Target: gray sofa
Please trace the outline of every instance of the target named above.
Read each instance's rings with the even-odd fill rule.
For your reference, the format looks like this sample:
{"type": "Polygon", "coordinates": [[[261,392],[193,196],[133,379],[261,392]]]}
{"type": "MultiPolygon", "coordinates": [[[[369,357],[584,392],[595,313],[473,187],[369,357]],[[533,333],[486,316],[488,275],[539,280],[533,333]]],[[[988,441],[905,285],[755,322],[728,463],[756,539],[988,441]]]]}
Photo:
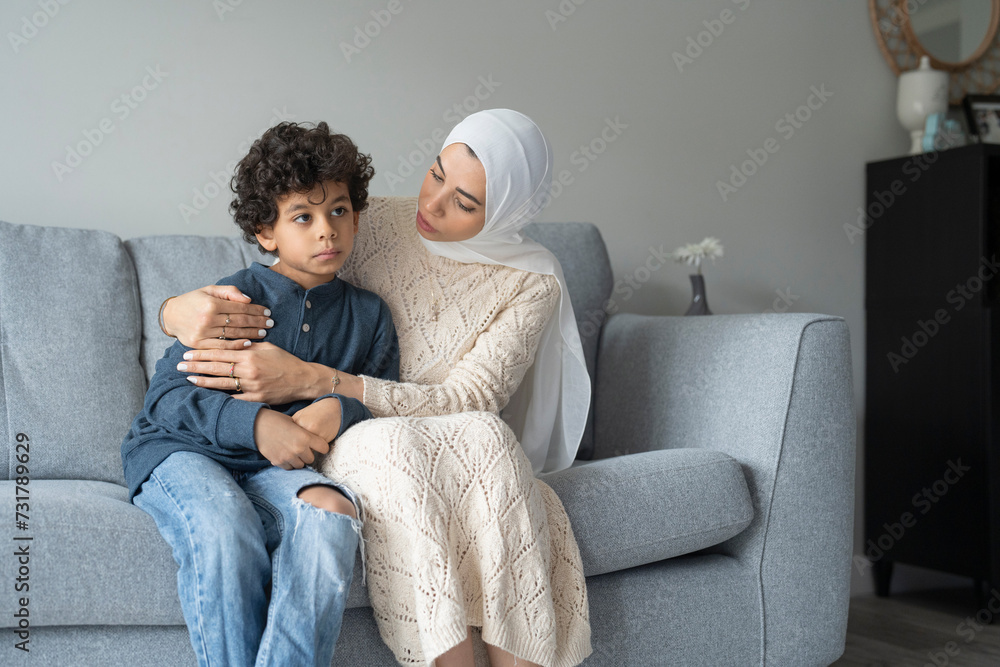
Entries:
{"type": "MultiPolygon", "coordinates": [[[[594,652],[585,665],[828,665],[842,654],[845,639],[852,537],[855,438],[848,328],[839,317],[809,314],[652,317],[618,314],[605,317],[613,282],[604,242],[592,224],[535,224],[527,232],[554,251],[565,269],[596,389],[590,426],[576,467],[544,476],[566,505],[582,554],[587,577],[594,652]]],[[[157,307],[164,297],[210,283],[261,257],[236,238],[167,236],[122,240],[107,232],[0,223],[0,408],[4,465],[0,473],[0,637],[0,665],[194,665],[175,587],[176,564],[150,518],[126,501],[119,452],[120,441],[142,403],[148,373],[169,343],[156,326],[157,307]]],[[[392,665],[394,659],[379,638],[357,570],[334,662],[339,665],[392,665]]]]}

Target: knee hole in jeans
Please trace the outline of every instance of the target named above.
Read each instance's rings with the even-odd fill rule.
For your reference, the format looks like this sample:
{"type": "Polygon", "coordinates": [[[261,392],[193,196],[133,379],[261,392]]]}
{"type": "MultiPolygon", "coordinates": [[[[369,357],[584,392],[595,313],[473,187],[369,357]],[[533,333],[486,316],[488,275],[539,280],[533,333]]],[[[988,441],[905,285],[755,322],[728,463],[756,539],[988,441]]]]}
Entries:
{"type": "Polygon", "coordinates": [[[333,487],[321,485],[313,485],[301,489],[297,495],[302,501],[324,510],[357,518],[356,512],[353,503],[345,496],[333,487]]]}

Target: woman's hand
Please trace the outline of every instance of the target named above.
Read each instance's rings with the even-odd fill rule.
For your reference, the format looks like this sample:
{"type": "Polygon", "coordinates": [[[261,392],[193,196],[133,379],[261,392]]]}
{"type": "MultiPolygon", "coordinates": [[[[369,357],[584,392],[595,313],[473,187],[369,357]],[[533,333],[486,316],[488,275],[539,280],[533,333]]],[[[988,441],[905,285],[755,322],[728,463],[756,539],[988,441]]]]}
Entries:
{"type": "Polygon", "coordinates": [[[332,443],[339,433],[342,421],[341,402],[337,399],[332,397],[315,402],[292,415],[292,419],[298,425],[329,443],[332,443]]]}
{"type": "Polygon", "coordinates": [[[309,364],[271,343],[253,343],[251,347],[237,350],[221,349],[206,349],[190,350],[184,354],[185,361],[177,365],[179,371],[212,377],[197,377],[189,376],[189,380],[200,387],[232,391],[238,388],[234,378],[239,378],[239,387],[243,391],[234,395],[236,399],[279,405],[297,400],[315,398],[329,392],[329,379],[321,380],[315,364],[309,364]]]}
{"type": "Polygon", "coordinates": [[[165,328],[186,346],[202,349],[216,349],[239,350],[249,345],[248,339],[261,339],[274,323],[269,318],[271,311],[263,306],[254,304],[234,286],[211,285],[170,299],[163,308],[162,317],[165,328]],[[219,339],[224,335],[228,340],[219,339]]]}

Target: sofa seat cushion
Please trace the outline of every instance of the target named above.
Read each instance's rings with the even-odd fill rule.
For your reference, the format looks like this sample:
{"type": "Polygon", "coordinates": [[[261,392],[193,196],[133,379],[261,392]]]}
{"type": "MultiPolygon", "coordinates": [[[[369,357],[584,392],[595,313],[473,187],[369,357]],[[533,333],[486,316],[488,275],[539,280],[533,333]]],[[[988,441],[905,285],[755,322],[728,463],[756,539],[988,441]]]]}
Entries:
{"type": "Polygon", "coordinates": [[[751,523],[754,511],[744,475],[738,462],[724,453],[702,449],[671,449],[635,454],[577,464],[568,469],[539,476],[559,495],[569,516],[580,549],[586,577],[639,566],[710,547],[737,535],[751,523]]]}
{"type": "MultiPolygon", "coordinates": [[[[29,598],[31,626],[112,625],[184,625],[176,588],[177,565],[150,516],[128,502],[124,486],[93,480],[30,480],[28,530],[9,530],[8,542],[14,546],[29,545],[28,590],[19,593],[29,598]],[[32,537],[32,541],[12,541],[14,537],[32,537]]],[[[707,450],[683,449],[650,452],[585,463],[569,469],[541,476],[558,494],[570,517],[587,576],[625,569],[702,549],[737,535],[751,521],[753,510],[740,466],[727,455],[707,450]]],[[[347,608],[370,606],[366,588],[361,585],[361,561],[357,559],[347,608]]],[[[13,481],[0,481],[0,509],[13,517],[16,494],[13,481]]],[[[15,583],[20,564],[13,558],[0,559],[0,579],[15,583]]],[[[0,618],[0,627],[15,627],[14,608],[0,618]]]]}
{"type": "MultiPolygon", "coordinates": [[[[7,539],[12,548],[21,545],[10,538],[30,535],[29,586],[28,596],[31,625],[155,625],[183,623],[176,588],[176,568],[168,546],[159,535],[152,519],[127,501],[127,490],[120,485],[97,481],[32,479],[28,485],[30,510],[27,529],[7,539]]],[[[15,482],[0,482],[0,507],[9,508],[8,516],[14,515],[15,482]]],[[[13,558],[0,559],[0,578],[14,582],[18,565],[13,558]]],[[[11,627],[17,620],[5,612],[0,626],[11,627]]],[[[13,603],[13,593],[6,602],[13,603]]]]}
{"type": "MultiPolygon", "coordinates": [[[[0,608],[0,628],[17,626],[13,606],[19,597],[28,597],[31,626],[120,625],[184,625],[176,585],[177,568],[168,545],[160,535],[151,517],[127,501],[127,489],[120,485],[96,481],[32,479],[29,484],[28,530],[9,530],[5,543],[13,550],[25,544],[29,549],[27,591],[16,592],[12,587],[0,608]],[[31,541],[14,541],[13,537],[32,537],[31,541]]],[[[13,524],[15,497],[14,481],[0,481],[0,508],[13,524]]],[[[355,563],[355,580],[347,602],[349,607],[368,605],[367,590],[361,586],[360,557],[355,563]]],[[[20,565],[16,557],[0,558],[0,578],[14,587],[20,565]]]]}

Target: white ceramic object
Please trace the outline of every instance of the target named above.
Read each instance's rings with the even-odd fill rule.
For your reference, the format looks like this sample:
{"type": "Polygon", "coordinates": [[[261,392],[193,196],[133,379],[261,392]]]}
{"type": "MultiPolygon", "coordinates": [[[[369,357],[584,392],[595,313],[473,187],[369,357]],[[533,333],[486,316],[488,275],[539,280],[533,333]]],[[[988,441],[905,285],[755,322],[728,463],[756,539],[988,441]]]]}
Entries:
{"type": "Polygon", "coordinates": [[[901,123],[911,134],[910,154],[923,153],[922,144],[926,119],[930,114],[946,112],[948,107],[948,72],[931,69],[928,56],[922,56],[918,68],[899,75],[897,106],[897,115],[901,123]]]}

